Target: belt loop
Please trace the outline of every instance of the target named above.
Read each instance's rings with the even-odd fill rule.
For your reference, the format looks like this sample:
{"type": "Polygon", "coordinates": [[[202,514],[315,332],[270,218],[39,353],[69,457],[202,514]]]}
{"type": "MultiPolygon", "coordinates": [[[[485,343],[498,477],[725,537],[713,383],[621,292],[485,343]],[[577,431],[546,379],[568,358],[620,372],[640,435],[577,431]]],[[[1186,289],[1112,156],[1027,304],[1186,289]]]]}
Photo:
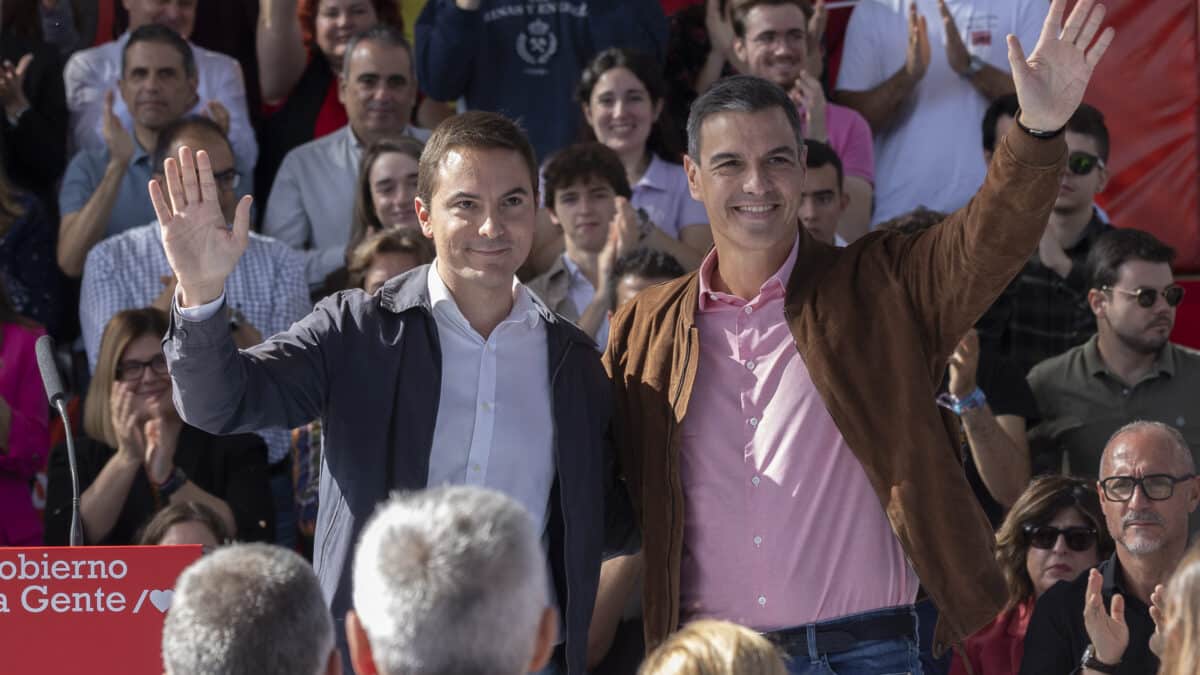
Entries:
{"type": "Polygon", "coordinates": [[[817,663],[819,659],[819,654],[817,649],[816,632],[816,623],[810,623],[805,626],[807,647],[810,663],[817,663]]]}

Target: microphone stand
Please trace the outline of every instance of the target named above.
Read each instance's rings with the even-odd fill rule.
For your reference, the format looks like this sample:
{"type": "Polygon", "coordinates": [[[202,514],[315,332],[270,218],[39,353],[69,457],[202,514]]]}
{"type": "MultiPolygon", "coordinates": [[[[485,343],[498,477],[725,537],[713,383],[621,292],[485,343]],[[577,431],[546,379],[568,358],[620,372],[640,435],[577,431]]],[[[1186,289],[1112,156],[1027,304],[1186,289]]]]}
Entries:
{"type": "Polygon", "coordinates": [[[83,546],[83,535],[81,522],[79,477],[74,440],[70,423],[62,395],[55,397],[53,406],[63,421],[66,439],[69,468],[72,484],[71,525],[70,523],[69,546],[83,546]]]}

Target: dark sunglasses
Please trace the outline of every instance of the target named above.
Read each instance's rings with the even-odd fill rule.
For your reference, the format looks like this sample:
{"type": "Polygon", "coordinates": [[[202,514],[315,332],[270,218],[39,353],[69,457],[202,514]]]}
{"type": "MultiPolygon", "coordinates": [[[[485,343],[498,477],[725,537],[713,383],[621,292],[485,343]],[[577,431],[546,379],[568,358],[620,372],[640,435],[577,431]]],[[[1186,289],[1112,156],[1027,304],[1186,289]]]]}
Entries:
{"type": "Polygon", "coordinates": [[[1072,551],[1081,552],[1088,550],[1097,543],[1097,533],[1094,528],[1074,526],[1062,529],[1046,525],[1042,526],[1027,524],[1023,528],[1030,545],[1035,548],[1046,550],[1054,548],[1060,535],[1064,537],[1067,545],[1072,551]]]}
{"type": "Polygon", "coordinates": [[[162,376],[168,375],[169,372],[165,356],[159,354],[148,361],[125,360],[119,363],[116,369],[116,378],[121,381],[134,382],[142,378],[145,369],[148,367],[156,374],[162,376]]]}
{"type": "MultiPolygon", "coordinates": [[[[1101,290],[1117,292],[1135,298],[1138,305],[1144,308],[1149,308],[1155,305],[1160,291],[1152,288],[1141,288],[1130,290],[1109,286],[1104,286],[1101,290]]],[[[1170,307],[1177,307],[1184,297],[1185,289],[1177,285],[1171,285],[1161,291],[1163,298],[1170,307]]]]}
{"type": "Polygon", "coordinates": [[[1095,167],[1104,168],[1105,164],[1103,159],[1095,155],[1080,151],[1070,152],[1067,163],[1068,168],[1074,175],[1083,176],[1090,174],[1095,167]]]}
{"type": "Polygon", "coordinates": [[[1106,498],[1111,501],[1120,502],[1129,501],[1134,495],[1136,488],[1140,485],[1145,496],[1149,499],[1155,501],[1162,501],[1172,498],[1176,484],[1193,479],[1195,474],[1187,474],[1180,476],[1174,476],[1167,474],[1151,474],[1138,478],[1131,476],[1113,476],[1102,480],[1100,484],[1106,498]]]}

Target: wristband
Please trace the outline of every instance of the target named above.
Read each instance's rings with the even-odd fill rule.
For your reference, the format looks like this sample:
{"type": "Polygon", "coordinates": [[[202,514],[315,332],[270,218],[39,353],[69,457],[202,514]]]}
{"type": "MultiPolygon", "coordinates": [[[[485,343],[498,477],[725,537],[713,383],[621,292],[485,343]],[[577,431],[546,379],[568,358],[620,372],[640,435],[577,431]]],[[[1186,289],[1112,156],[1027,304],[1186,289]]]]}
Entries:
{"type": "Polygon", "coordinates": [[[1119,662],[1111,664],[1100,661],[1096,656],[1094,646],[1089,644],[1085,651],[1081,660],[1081,668],[1091,670],[1109,675],[1114,675],[1118,672],[1119,662]]]}
{"type": "Polygon", "coordinates": [[[1066,127],[1064,126],[1056,130],[1049,131],[1032,129],[1024,125],[1021,120],[1021,109],[1018,107],[1014,120],[1016,125],[1025,133],[1035,138],[1042,139],[1048,139],[1053,138],[1063,133],[1066,127]]]}
{"type": "Polygon", "coordinates": [[[966,411],[982,408],[987,402],[986,396],[980,388],[976,387],[969,395],[961,399],[959,399],[948,393],[942,394],[938,396],[937,401],[938,405],[948,409],[960,416],[966,411]]]}
{"type": "Polygon", "coordinates": [[[160,497],[168,498],[182,487],[188,480],[186,475],[177,465],[166,480],[156,486],[160,497]]]}

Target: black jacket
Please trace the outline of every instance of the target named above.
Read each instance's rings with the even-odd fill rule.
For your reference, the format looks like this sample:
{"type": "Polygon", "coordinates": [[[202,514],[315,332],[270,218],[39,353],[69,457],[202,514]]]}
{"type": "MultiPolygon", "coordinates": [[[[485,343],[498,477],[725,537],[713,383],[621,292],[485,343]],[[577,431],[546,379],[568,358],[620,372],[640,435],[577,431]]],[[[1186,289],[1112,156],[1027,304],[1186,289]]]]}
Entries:
{"type": "MultiPolygon", "coordinates": [[[[372,297],[356,289],[325,298],[311,314],[286,331],[249,350],[237,351],[222,312],[204,322],[187,322],[175,309],[164,345],[175,384],[176,405],[187,422],[216,433],[246,432],[268,426],[298,427],[320,416],[324,426],[324,451],[314,555],[315,568],[344,641],[341,623],[352,604],[352,552],[363,525],[391,490],[423,489],[427,482],[440,387],[441,354],[426,281],[429,266],[422,266],[389,281],[372,297]]],[[[546,326],[555,436],[556,475],[550,492],[548,555],[565,628],[567,672],[584,674],[588,629],[608,534],[608,549],[623,548],[632,535],[631,512],[623,486],[617,482],[608,436],[612,393],[592,339],[535,300],[546,326]]]]}

